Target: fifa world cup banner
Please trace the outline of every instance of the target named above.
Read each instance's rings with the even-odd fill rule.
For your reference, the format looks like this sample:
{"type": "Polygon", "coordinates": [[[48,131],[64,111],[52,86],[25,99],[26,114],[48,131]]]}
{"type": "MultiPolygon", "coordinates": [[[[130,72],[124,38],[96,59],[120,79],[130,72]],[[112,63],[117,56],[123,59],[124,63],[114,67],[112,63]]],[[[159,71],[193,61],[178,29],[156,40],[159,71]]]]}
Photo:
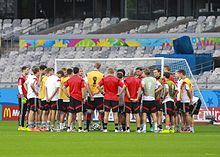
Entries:
{"type": "Polygon", "coordinates": [[[19,106],[13,106],[3,105],[2,108],[2,120],[6,120],[5,121],[9,120],[16,121],[18,120],[19,112],[19,106]]]}

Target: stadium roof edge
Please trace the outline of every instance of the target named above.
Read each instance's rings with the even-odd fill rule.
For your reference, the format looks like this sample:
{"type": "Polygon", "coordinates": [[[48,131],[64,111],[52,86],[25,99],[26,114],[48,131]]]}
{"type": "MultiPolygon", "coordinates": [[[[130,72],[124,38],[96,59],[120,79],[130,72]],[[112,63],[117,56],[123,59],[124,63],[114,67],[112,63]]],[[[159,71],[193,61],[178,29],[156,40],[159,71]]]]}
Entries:
{"type": "Polygon", "coordinates": [[[29,40],[34,39],[32,40],[45,39],[54,39],[52,40],[61,39],[85,39],[85,38],[89,39],[93,39],[118,38],[178,38],[182,36],[197,37],[220,37],[220,34],[218,33],[177,33],[179,34],[173,33],[156,33],[152,34],[97,34],[79,35],[73,35],[67,34],[69,35],[23,35],[18,38],[21,40],[29,40]]]}

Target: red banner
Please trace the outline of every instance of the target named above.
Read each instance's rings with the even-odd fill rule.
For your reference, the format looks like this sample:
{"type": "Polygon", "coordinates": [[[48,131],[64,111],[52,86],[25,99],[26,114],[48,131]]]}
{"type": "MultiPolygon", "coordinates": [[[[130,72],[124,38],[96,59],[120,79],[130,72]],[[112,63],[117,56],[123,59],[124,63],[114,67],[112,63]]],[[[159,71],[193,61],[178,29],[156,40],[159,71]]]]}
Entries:
{"type": "Polygon", "coordinates": [[[19,106],[2,106],[2,120],[12,120],[17,121],[18,120],[19,112],[19,106]]]}
{"type": "MultiPolygon", "coordinates": [[[[208,107],[209,111],[208,112],[205,108],[201,108],[199,114],[194,116],[194,120],[197,122],[203,122],[207,121],[205,117],[207,116],[205,115],[211,115],[216,117],[216,122],[219,123],[220,123],[220,107],[208,107]]],[[[2,108],[2,120],[12,120],[16,121],[18,120],[19,112],[19,107],[17,106],[9,106],[3,105],[2,108]]]]}
{"type": "Polygon", "coordinates": [[[203,107],[201,107],[199,114],[200,115],[195,115],[194,118],[195,121],[202,122],[206,120],[205,116],[206,117],[208,115],[215,116],[217,124],[218,123],[220,122],[220,107],[208,107],[209,111],[208,111],[203,107]]]}

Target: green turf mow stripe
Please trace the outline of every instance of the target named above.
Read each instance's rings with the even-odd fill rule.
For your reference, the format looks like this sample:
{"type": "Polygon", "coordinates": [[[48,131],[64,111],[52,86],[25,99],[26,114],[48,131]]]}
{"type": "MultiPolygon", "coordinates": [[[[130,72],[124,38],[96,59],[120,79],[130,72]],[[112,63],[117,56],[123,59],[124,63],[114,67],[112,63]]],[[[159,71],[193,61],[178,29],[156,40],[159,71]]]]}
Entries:
{"type": "Polygon", "coordinates": [[[195,126],[196,134],[190,134],[186,133],[182,134],[178,133],[174,134],[156,134],[152,133],[140,134],[134,132],[135,128],[134,124],[130,125],[133,132],[129,133],[113,133],[114,128],[113,124],[108,125],[112,132],[106,133],[99,132],[79,133],[55,132],[52,133],[48,132],[20,132],[16,131],[17,127],[17,122],[0,122],[0,157],[70,157],[74,156],[79,157],[147,157],[145,156],[154,157],[220,157],[220,126],[205,125],[195,126]]]}

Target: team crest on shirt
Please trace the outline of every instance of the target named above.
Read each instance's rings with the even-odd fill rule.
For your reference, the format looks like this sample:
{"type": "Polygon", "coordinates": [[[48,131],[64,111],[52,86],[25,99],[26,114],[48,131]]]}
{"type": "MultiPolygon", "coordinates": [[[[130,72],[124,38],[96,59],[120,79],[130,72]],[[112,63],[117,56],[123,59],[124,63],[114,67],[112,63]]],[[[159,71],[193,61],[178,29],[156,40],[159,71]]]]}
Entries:
{"type": "Polygon", "coordinates": [[[97,77],[95,75],[93,78],[93,87],[96,87],[97,83],[97,77]]]}

